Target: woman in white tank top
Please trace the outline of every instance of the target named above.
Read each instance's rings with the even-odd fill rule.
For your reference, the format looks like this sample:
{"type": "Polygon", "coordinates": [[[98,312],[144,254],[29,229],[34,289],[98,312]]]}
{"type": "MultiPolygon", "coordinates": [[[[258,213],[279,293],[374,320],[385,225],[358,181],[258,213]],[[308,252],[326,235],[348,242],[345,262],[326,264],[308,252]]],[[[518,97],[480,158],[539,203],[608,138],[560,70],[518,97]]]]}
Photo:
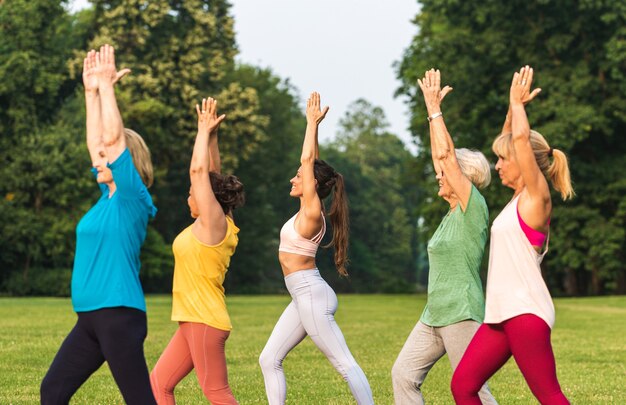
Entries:
{"type": "Polygon", "coordinates": [[[524,106],[539,93],[541,89],[530,90],[534,71],[527,65],[514,74],[510,90],[510,106],[502,133],[494,142],[493,149],[498,157],[496,167],[503,185],[513,189],[515,195],[495,220],[492,226],[484,324],[477,331],[454,374],[452,381],[452,391],[457,404],[480,404],[478,393],[481,386],[513,356],[535,397],[543,404],[569,404],[557,380],[555,362],[549,335],[554,322],[554,308],[550,294],[541,274],[540,264],[549,244],[541,235],[548,235],[552,206],[548,179],[565,200],[574,195],[571,185],[567,160],[564,153],[550,147],[542,135],[530,129],[524,106]]]}

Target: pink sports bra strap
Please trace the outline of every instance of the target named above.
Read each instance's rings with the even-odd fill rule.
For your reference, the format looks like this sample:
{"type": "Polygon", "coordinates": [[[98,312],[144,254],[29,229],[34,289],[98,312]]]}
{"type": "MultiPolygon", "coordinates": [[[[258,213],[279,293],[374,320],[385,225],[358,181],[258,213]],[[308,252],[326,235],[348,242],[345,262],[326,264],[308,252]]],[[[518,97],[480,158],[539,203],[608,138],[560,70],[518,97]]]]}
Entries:
{"type": "MultiPolygon", "coordinates": [[[[519,212],[519,209],[517,209],[517,216],[522,230],[531,244],[531,245],[536,246],[542,246],[546,240],[547,234],[534,229],[527,225],[523,220],[519,212]]],[[[551,224],[550,223],[550,218],[548,218],[547,225],[551,224]]]]}

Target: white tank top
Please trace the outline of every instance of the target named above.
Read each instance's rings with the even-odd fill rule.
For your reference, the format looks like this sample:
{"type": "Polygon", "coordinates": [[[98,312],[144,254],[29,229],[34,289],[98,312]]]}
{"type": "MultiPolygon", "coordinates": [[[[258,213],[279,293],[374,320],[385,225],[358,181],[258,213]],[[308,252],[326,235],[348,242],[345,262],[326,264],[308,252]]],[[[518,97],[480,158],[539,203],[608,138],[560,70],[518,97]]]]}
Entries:
{"type": "Polygon", "coordinates": [[[544,320],[551,329],[554,325],[555,317],[554,307],[550,294],[541,274],[540,264],[548,250],[549,234],[544,252],[540,254],[536,252],[521,228],[517,214],[518,194],[503,210],[494,221],[491,230],[490,252],[486,292],[485,323],[500,323],[506,320],[522,314],[533,314],[544,320]]]}

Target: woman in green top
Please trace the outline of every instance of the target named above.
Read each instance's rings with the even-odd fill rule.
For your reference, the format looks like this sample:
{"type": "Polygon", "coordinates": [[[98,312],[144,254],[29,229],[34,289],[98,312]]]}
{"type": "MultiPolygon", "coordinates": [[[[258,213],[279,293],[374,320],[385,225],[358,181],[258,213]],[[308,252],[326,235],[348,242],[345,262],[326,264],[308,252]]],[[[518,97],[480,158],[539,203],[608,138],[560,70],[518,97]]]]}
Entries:
{"type": "MultiPolygon", "coordinates": [[[[447,85],[441,90],[439,70],[430,69],[418,83],[423,93],[428,113],[432,158],[439,186],[438,195],[449,203],[450,209],[428,243],[429,269],[428,297],[426,306],[419,321],[407,339],[392,369],[395,404],[424,404],[421,386],[432,366],[447,352],[453,371],[484,318],[484,297],[479,271],[487,238],[488,224],[488,210],[484,199],[477,189],[487,186],[491,180],[489,164],[482,153],[465,149],[456,149],[445,125],[441,111],[441,101],[453,89],[447,85]]],[[[485,384],[479,394],[483,404],[497,404],[485,384]]]]}

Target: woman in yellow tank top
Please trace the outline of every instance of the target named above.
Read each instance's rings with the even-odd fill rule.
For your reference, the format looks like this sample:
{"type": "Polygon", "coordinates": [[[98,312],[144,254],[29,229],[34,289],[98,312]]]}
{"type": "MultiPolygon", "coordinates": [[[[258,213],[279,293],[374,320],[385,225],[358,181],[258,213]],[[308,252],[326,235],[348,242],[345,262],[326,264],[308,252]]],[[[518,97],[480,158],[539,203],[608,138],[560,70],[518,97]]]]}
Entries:
{"type": "Polygon", "coordinates": [[[226,115],[216,116],[217,102],[211,98],[202,100],[202,107],[196,105],[198,120],[198,130],[190,167],[191,184],[188,203],[194,222],[177,236],[173,244],[175,262],[173,292],[172,320],[179,322],[179,327],[151,373],[152,388],[158,404],[175,404],[174,389],[179,381],[195,368],[199,383],[207,399],[215,404],[237,404],[228,384],[224,347],[232,327],[225,303],[223,283],[230,261],[238,242],[237,234],[239,230],[233,222],[232,211],[244,203],[243,184],[234,176],[220,174],[221,165],[216,131],[226,115]]]}

